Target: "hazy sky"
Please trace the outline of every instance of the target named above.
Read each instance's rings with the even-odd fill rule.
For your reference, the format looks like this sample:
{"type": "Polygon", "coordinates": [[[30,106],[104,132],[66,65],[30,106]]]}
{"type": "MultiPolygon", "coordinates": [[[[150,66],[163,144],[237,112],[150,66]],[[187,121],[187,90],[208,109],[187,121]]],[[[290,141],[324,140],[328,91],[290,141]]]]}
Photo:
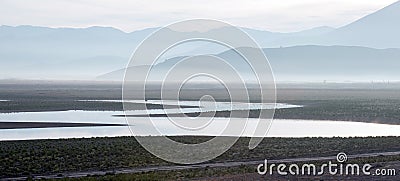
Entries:
{"type": "Polygon", "coordinates": [[[150,27],[163,26],[170,23],[181,20],[195,18],[208,18],[220,20],[239,26],[265,30],[286,32],[297,31],[319,26],[325,26],[340,27],[388,5],[398,0],[248,0],[144,0],[139,1],[133,0],[42,0],[0,0],[0,25],[29,25],[59,27],[111,26],[126,31],[131,31],[150,27]]]}

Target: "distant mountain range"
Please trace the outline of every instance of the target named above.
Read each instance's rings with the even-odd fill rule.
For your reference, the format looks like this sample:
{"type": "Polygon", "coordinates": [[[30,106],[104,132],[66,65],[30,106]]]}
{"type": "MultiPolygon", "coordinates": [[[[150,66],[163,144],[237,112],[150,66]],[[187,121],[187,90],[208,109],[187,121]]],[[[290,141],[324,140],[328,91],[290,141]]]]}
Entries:
{"type": "MultiPolygon", "coordinates": [[[[375,49],[363,47],[339,46],[295,46],[284,48],[269,48],[263,49],[268,58],[276,78],[279,81],[346,81],[395,80],[400,80],[400,49],[375,49]]],[[[155,65],[152,69],[152,78],[148,79],[155,81],[159,81],[166,73],[171,67],[187,57],[183,56],[169,59],[161,63],[155,65]]],[[[240,67],[246,67],[245,61],[234,50],[230,50],[216,55],[227,61],[234,67],[238,67],[243,75],[250,71],[240,67]]],[[[181,70],[205,70],[215,69],[219,71],[224,71],[224,67],[206,65],[208,60],[204,59],[204,62],[200,62],[195,65],[190,64],[181,70]]],[[[122,80],[123,76],[125,72],[124,68],[99,76],[98,80],[122,80]]],[[[130,67],[129,70],[139,73],[147,73],[148,66],[137,66],[135,67],[130,67]]]]}
{"type": "MultiPolygon", "coordinates": [[[[393,69],[400,68],[399,50],[400,46],[400,22],[400,2],[395,3],[345,26],[336,29],[329,27],[319,27],[304,31],[289,33],[272,32],[243,28],[250,35],[264,48],[266,54],[271,61],[272,67],[279,77],[290,79],[291,75],[300,75],[306,77],[319,76],[323,74],[339,76],[345,76],[351,74],[373,79],[375,74],[378,78],[396,75],[393,69]],[[385,76],[378,76],[381,72],[385,76]],[[343,65],[345,69],[339,70],[343,65]]],[[[114,28],[106,27],[74,28],[54,28],[27,26],[0,26],[0,79],[93,79],[97,77],[104,79],[122,80],[111,75],[116,75],[117,70],[122,69],[126,66],[133,51],[139,43],[158,28],[151,28],[127,33],[114,28]]],[[[221,56],[228,53],[227,49],[215,47],[203,42],[186,46],[165,58],[170,59],[179,55],[184,56],[200,53],[204,51],[221,56]]]]}

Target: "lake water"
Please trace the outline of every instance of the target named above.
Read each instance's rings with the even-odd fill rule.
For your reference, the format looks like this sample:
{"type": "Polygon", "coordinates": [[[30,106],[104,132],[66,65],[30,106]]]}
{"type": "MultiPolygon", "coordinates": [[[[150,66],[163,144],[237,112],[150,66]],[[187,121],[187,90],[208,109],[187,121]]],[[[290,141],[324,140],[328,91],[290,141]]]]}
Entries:
{"type": "MultiPolygon", "coordinates": [[[[328,137],[339,136],[343,137],[358,136],[400,136],[400,125],[390,125],[369,123],[337,121],[303,120],[284,120],[278,119],[273,121],[267,137],[328,137]]],[[[108,126],[98,127],[82,127],[60,128],[11,129],[4,129],[0,130],[0,140],[17,140],[40,139],[75,138],[90,137],[97,137],[132,136],[128,126],[108,126]]],[[[8,113],[0,114],[0,120],[4,122],[41,122],[82,123],[106,123],[127,124],[125,117],[116,117],[112,115],[124,115],[123,111],[56,111],[54,112],[38,112],[8,113]]],[[[246,118],[213,118],[208,126],[200,131],[194,132],[190,130],[184,130],[176,126],[165,117],[155,117],[151,120],[158,123],[157,128],[165,135],[206,135],[213,136],[220,135],[220,130],[223,130],[230,121],[246,121],[246,118]]],[[[147,136],[146,127],[152,126],[152,122],[146,119],[148,118],[134,117],[132,128],[140,127],[143,131],[136,131],[137,135],[147,136]]],[[[230,110],[243,110],[244,108],[257,109],[262,108],[266,109],[271,108],[271,105],[252,104],[252,105],[237,104],[230,110]]],[[[250,118],[246,127],[243,131],[243,136],[247,136],[252,135],[257,124],[258,119],[252,119],[250,118]]],[[[293,108],[302,106],[284,104],[277,104],[278,108],[293,108]]],[[[183,117],[172,118],[178,121],[187,121],[191,119],[183,117]]],[[[222,102],[218,107],[218,111],[228,109],[222,102]]],[[[205,121],[211,119],[206,117],[204,118],[195,118],[199,121],[205,121]]],[[[148,112],[138,111],[134,111],[133,114],[142,114],[148,112]]],[[[193,105],[195,102],[184,102],[180,104],[193,105]]],[[[164,110],[153,110],[154,114],[160,112],[164,113],[164,110]]],[[[188,112],[199,111],[198,108],[194,109],[190,108],[188,112]]],[[[222,136],[232,136],[228,134],[222,136]]],[[[170,104],[177,104],[172,102],[170,104]]]]}

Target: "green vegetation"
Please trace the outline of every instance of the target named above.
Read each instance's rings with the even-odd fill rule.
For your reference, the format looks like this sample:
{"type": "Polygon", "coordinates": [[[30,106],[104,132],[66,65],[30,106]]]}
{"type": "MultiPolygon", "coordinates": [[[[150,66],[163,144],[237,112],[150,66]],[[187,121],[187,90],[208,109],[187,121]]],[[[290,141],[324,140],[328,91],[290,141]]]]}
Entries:
{"type": "MultiPolygon", "coordinates": [[[[63,139],[57,140],[8,141],[3,141],[0,145],[0,178],[9,177],[26,176],[38,174],[51,174],[75,171],[92,171],[99,170],[106,171],[115,169],[141,167],[146,167],[171,164],[164,161],[152,155],[142,148],[133,137],[118,137],[116,138],[63,139]]],[[[267,138],[255,149],[249,151],[248,146],[249,138],[241,138],[232,148],[222,155],[210,162],[221,162],[238,161],[293,158],[302,157],[333,156],[340,152],[345,152],[349,154],[379,152],[396,151],[400,150],[399,137],[372,137],[368,138],[267,138]]],[[[181,142],[194,143],[203,142],[211,137],[173,137],[173,139],[181,142]]]]}
{"type": "MultiPolygon", "coordinates": [[[[124,180],[128,181],[133,180],[186,180],[190,179],[209,180],[209,179],[214,180],[222,179],[229,180],[299,180],[299,177],[290,175],[289,176],[271,175],[259,175],[256,169],[256,165],[243,165],[235,167],[209,168],[188,169],[184,170],[166,171],[149,172],[125,174],[108,174],[103,176],[89,175],[87,177],[75,178],[65,178],[61,180],[124,180]]],[[[390,165],[385,168],[391,168],[398,169],[394,166],[386,163],[392,161],[400,161],[400,156],[386,156],[384,157],[360,158],[351,160],[351,163],[367,163],[373,166],[372,170],[384,167],[384,165],[390,165]]],[[[343,180],[347,177],[340,175],[333,176],[325,175],[326,180],[343,180]]],[[[368,179],[381,180],[385,178],[379,177],[367,177],[363,178],[356,175],[353,179],[346,178],[352,180],[364,180],[368,179]]],[[[305,176],[300,180],[324,180],[321,178],[319,179],[314,176],[305,176]]],[[[318,162],[306,162],[309,163],[313,163],[320,166],[322,164],[326,163],[326,161],[322,161],[318,162]]],[[[392,180],[398,179],[398,177],[389,176],[387,179],[392,180]]],[[[301,162],[297,165],[302,166],[301,162]]],[[[328,171],[324,172],[328,174],[328,171]]]]}

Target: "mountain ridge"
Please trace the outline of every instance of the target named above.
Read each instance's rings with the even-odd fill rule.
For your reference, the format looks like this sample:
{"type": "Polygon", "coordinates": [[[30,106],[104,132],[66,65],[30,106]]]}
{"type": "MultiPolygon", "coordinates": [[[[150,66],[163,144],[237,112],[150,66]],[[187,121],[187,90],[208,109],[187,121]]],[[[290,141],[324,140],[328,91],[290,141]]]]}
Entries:
{"type": "MultiPolygon", "coordinates": [[[[148,28],[131,32],[125,32],[112,27],[101,27],[97,26],[85,28],[53,28],[27,25],[15,26],[16,27],[3,25],[0,28],[0,79],[9,78],[73,78],[92,79],[101,74],[124,68],[133,52],[142,40],[160,27],[148,28]]],[[[400,48],[400,23],[396,23],[400,17],[400,0],[380,10],[339,28],[324,27],[324,26],[296,32],[283,33],[243,28],[262,48],[290,47],[315,45],[315,51],[320,51],[319,46],[369,47],[373,49],[364,49],[367,55],[369,51],[374,52],[378,49],[386,50],[392,48],[400,48]]],[[[166,58],[206,53],[217,54],[226,50],[209,44],[199,43],[185,47],[166,58]]],[[[353,47],[353,51],[358,49],[353,47]]]]}

